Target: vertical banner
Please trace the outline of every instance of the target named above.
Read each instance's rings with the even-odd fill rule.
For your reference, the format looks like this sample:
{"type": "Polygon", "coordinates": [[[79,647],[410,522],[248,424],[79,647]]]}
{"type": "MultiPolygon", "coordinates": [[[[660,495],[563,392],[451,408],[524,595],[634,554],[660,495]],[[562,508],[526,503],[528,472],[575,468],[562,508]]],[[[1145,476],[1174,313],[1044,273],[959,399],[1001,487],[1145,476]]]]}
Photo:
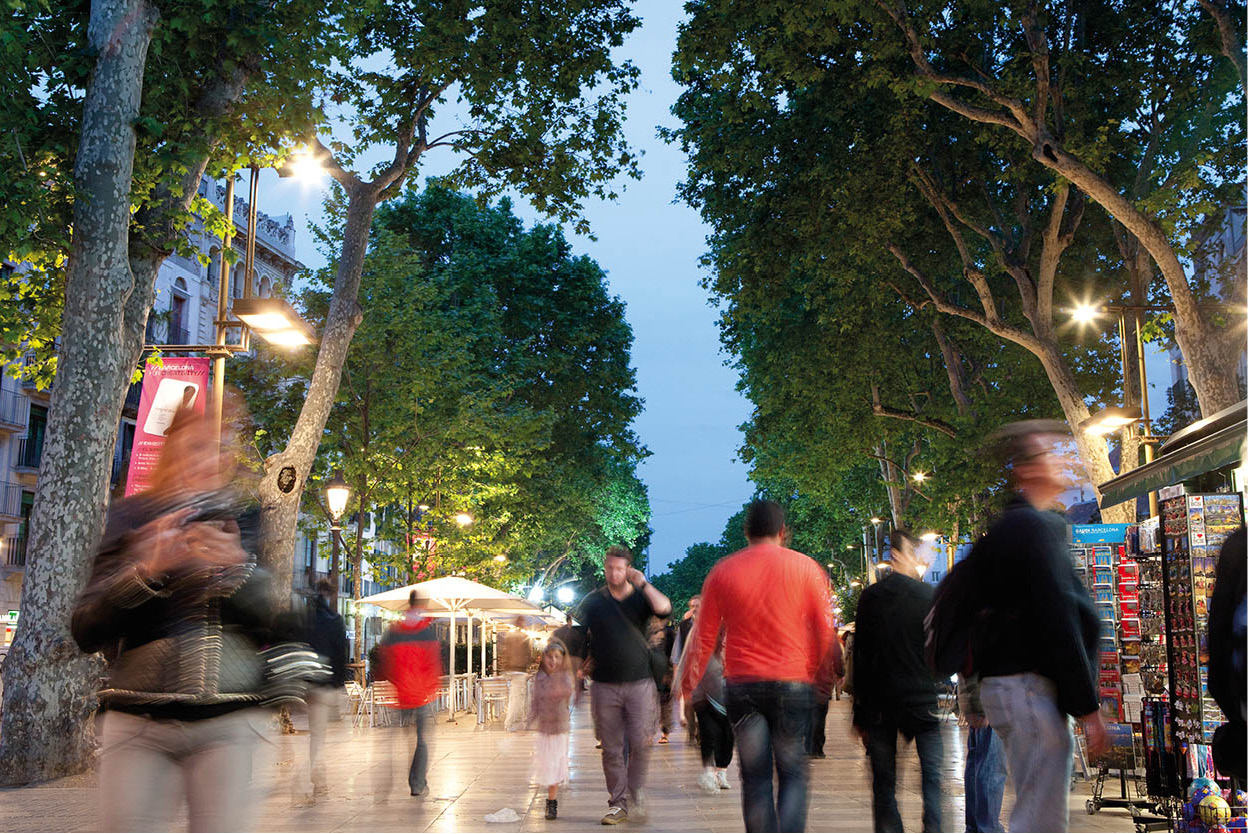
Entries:
{"type": "Polygon", "coordinates": [[[201,415],[205,412],[208,395],[209,372],[211,360],[203,357],[185,358],[166,357],[159,366],[149,362],[145,367],[133,446],[128,471],[125,493],[127,497],[148,488],[151,475],[159,458],[166,434],[178,409],[189,407],[201,415]]]}

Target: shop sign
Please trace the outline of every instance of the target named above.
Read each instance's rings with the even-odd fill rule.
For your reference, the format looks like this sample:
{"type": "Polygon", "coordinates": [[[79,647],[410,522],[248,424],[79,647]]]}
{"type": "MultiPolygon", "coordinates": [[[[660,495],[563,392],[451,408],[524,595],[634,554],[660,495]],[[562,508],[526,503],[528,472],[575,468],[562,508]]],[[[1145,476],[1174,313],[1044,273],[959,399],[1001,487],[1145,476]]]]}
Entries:
{"type": "Polygon", "coordinates": [[[183,408],[189,408],[200,415],[205,412],[211,359],[204,357],[178,358],[165,357],[159,366],[149,360],[145,368],[125,492],[128,496],[147,489],[160,456],[166,434],[176,413],[183,408]]]}
{"type": "Polygon", "coordinates": [[[1078,544],[1121,543],[1126,541],[1127,524],[1087,524],[1085,525],[1073,525],[1072,532],[1072,544],[1078,544]]]}
{"type": "Polygon", "coordinates": [[[6,621],[5,619],[6,624],[17,624],[19,617],[19,611],[15,610],[8,610],[6,621]]]}

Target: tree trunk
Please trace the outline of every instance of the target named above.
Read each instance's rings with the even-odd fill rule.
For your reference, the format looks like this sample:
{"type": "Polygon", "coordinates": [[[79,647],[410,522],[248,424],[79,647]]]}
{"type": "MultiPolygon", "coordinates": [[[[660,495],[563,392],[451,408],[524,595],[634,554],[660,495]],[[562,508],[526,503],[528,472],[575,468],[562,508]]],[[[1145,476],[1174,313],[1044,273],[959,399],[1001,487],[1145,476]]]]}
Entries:
{"type": "Polygon", "coordinates": [[[0,733],[0,783],[13,784],[44,780],[78,772],[90,765],[95,735],[88,719],[94,709],[100,659],[81,655],[68,630],[73,605],[87,579],[107,501],[107,480],[123,397],[142,344],[132,334],[142,331],[151,302],[151,286],[136,286],[129,267],[130,194],[135,144],[133,124],[139,112],[146,55],[159,14],[144,0],[97,0],[92,4],[87,39],[97,57],[84,102],[81,138],[75,164],[74,232],[68,266],[61,349],[30,530],[27,568],[23,584],[21,625],[4,665],[3,729],[0,733]]]}
{"type": "Polygon", "coordinates": [[[371,187],[350,188],[342,251],[327,319],[312,380],[298,420],[285,449],[267,460],[259,491],[265,532],[261,561],[273,574],[273,604],[277,610],[287,610],[291,603],[296,526],[302,493],[315,458],[326,422],[336,395],[350,342],[362,318],[358,303],[358,297],[371,223],[378,200],[377,191],[371,187]],[[293,480],[289,482],[278,477],[287,468],[293,470],[293,480]],[[279,480],[289,488],[284,492],[279,485],[279,480]]]}

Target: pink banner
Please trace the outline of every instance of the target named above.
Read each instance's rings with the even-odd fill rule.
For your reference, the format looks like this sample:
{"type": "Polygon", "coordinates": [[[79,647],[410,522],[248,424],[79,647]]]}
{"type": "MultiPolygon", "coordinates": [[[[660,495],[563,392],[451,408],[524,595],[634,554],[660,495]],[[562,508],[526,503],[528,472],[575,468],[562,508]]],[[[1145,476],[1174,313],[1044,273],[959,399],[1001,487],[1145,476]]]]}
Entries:
{"type": "Polygon", "coordinates": [[[159,458],[166,434],[177,411],[188,406],[201,415],[205,412],[208,396],[209,371],[211,360],[207,358],[177,358],[165,357],[161,366],[149,362],[145,369],[125,492],[126,497],[147,489],[159,458]]]}

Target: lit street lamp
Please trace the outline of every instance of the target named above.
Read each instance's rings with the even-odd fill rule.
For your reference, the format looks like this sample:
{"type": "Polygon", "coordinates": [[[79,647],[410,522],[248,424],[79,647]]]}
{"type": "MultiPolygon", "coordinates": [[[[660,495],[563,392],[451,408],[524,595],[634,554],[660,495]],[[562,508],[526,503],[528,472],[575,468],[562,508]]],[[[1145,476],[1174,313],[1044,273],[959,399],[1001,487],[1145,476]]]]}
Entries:
{"type": "Polygon", "coordinates": [[[332,552],[330,576],[333,589],[333,609],[337,611],[337,598],[339,587],[339,572],[341,529],[340,522],[349,500],[351,491],[341,472],[337,471],[325,485],[325,496],[331,521],[330,531],[332,552]]]}
{"type": "Polygon", "coordinates": [[[1112,406],[1087,419],[1080,423],[1079,430],[1090,434],[1102,436],[1110,434],[1121,429],[1126,426],[1134,424],[1142,419],[1142,410],[1137,407],[1125,407],[1112,406]]]}
{"type": "Polygon", "coordinates": [[[473,523],[473,517],[467,513],[462,512],[455,515],[454,520],[461,527],[465,527],[473,523]]]}
{"type": "Polygon", "coordinates": [[[561,604],[566,605],[571,604],[574,598],[574,590],[569,586],[563,586],[557,589],[556,596],[557,599],[561,604]]]}

